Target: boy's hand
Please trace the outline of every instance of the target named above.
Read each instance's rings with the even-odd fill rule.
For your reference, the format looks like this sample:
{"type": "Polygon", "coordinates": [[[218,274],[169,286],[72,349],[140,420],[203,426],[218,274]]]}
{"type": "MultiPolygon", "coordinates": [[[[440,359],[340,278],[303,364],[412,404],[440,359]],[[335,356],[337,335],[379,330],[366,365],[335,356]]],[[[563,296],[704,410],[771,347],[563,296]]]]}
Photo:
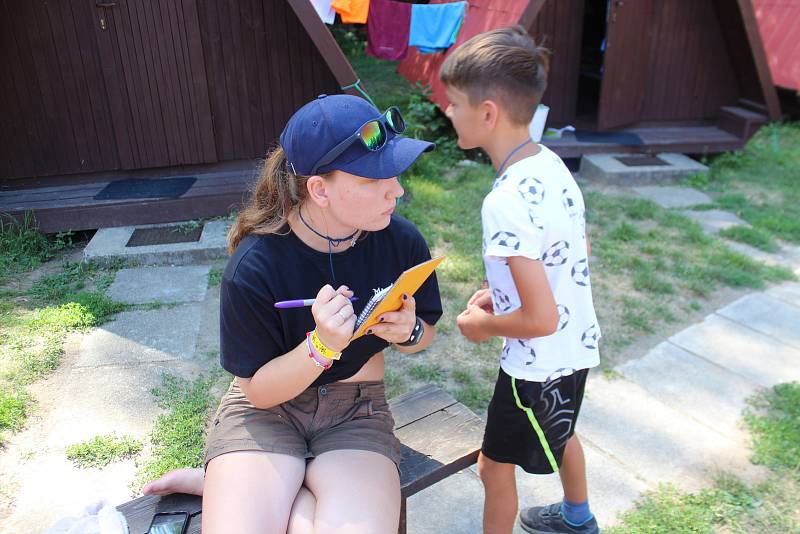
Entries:
{"type": "Polygon", "coordinates": [[[366,331],[391,343],[401,343],[405,342],[409,339],[416,324],[415,299],[409,295],[403,295],[403,304],[400,310],[393,312],[387,312],[380,315],[378,319],[379,323],[372,326],[366,331]]]}
{"type": "Polygon", "coordinates": [[[493,306],[493,302],[491,297],[491,293],[489,289],[482,289],[475,292],[466,305],[475,305],[479,307],[489,314],[494,314],[493,306]]]}
{"type": "Polygon", "coordinates": [[[478,343],[485,341],[492,336],[486,332],[483,326],[485,322],[492,315],[480,306],[473,304],[468,304],[467,309],[458,316],[456,322],[462,334],[469,340],[473,342],[478,343]]]}

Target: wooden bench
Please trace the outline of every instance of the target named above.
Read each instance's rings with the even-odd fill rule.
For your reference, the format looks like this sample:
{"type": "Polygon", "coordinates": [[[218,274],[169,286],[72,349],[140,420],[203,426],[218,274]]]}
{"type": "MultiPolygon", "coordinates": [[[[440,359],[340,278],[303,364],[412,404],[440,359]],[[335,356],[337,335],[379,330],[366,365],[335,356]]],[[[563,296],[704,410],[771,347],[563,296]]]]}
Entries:
{"type": "MultiPolygon", "coordinates": [[[[440,388],[429,385],[393,399],[389,402],[395,422],[395,434],[402,443],[401,478],[401,512],[399,534],[406,534],[406,501],[408,497],[469,466],[476,462],[482,439],[484,423],[479,417],[440,388]]],[[[126,516],[131,534],[145,533],[154,514],[158,512],[182,510],[192,513],[200,511],[201,497],[181,494],[162,497],[151,496],[141,497],[117,507],[126,516]]],[[[201,517],[198,513],[193,519],[187,532],[191,534],[200,533],[201,517]]]]}

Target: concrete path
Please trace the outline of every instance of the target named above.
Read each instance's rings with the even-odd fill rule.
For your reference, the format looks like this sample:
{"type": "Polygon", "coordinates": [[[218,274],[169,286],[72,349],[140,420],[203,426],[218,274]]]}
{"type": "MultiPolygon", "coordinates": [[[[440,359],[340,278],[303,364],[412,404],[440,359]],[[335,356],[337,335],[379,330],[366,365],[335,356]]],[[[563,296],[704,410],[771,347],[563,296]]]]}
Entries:
{"type": "MultiPolygon", "coordinates": [[[[758,481],[766,471],[749,463],[749,439],[740,421],[746,398],[762,387],[800,379],[800,283],[786,283],[763,292],[745,296],[663,342],[641,358],[617,367],[620,378],[609,379],[596,374],[589,377],[578,430],[586,452],[591,505],[602,526],[614,524],[619,513],[630,508],[643,490],[656,489],[659,483],[670,482],[690,492],[711,485],[718,474],[728,472],[746,481],[758,481]]],[[[436,485],[409,499],[409,533],[420,534],[447,532],[480,533],[482,488],[474,469],[469,469],[436,485]]],[[[532,476],[518,470],[520,506],[558,501],[562,495],[557,476],[532,476]]]]}
{"type": "Polygon", "coordinates": [[[0,457],[0,493],[5,509],[0,508],[0,533],[38,533],[50,528],[59,518],[79,515],[83,507],[96,499],[105,498],[115,503],[125,503],[137,494],[130,487],[138,470],[135,460],[112,463],[104,469],[75,467],[66,457],[65,447],[110,432],[130,436],[143,442],[145,448],[139,460],[149,454],[149,436],[156,418],[162,411],[156,404],[151,390],[160,386],[163,372],[190,379],[218,364],[218,288],[208,288],[208,266],[122,269],[108,291],[115,300],[136,304],[158,303],[162,305],[156,309],[130,311],[117,314],[113,320],[83,335],[74,334],[67,341],[61,365],[55,374],[31,387],[37,407],[25,430],[12,436],[0,457]]]}

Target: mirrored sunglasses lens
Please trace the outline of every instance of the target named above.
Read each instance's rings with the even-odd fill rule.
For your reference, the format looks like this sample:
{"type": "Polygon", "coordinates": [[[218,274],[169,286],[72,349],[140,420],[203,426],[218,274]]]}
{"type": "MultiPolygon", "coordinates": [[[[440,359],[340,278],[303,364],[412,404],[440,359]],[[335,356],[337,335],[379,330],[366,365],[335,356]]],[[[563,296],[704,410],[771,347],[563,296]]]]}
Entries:
{"type": "Polygon", "coordinates": [[[400,113],[399,109],[392,107],[386,111],[385,117],[387,122],[392,129],[397,133],[403,133],[406,127],[405,123],[400,113]]]}
{"type": "Polygon", "coordinates": [[[386,138],[383,129],[378,121],[370,121],[362,127],[360,134],[365,146],[371,151],[379,150],[385,142],[386,138]]]}

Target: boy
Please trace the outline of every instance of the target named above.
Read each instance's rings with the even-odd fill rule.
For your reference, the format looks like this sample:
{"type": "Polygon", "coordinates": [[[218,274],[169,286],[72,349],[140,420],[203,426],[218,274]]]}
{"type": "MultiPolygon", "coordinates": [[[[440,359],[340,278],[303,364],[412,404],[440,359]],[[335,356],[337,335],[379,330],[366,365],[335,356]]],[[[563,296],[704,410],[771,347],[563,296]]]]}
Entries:
{"type": "Polygon", "coordinates": [[[577,184],[560,158],[545,147],[530,141],[528,125],[545,89],[548,64],[545,50],[537,46],[521,26],[482,33],[465,42],[448,57],[439,72],[450,102],[446,112],[455,127],[460,148],[483,148],[497,170],[495,181],[482,206],[483,254],[489,288],[476,292],[456,321],[463,335],[475,343],[497,335],[504,338],[498,379],[489,408],[478,470],[485,488],[484,533],[511,533],[517,513],[515,464],[532,474],[560,473],[564,494],[563,502],[523,510],[519,515],[522,528],[531,533],[599,533],[599,528],[589,509],[583,451],[574,430],[581,403],[588,369],[599,364],[598,343],[600,333],[591,297],[583,199],[577,184]]]}

